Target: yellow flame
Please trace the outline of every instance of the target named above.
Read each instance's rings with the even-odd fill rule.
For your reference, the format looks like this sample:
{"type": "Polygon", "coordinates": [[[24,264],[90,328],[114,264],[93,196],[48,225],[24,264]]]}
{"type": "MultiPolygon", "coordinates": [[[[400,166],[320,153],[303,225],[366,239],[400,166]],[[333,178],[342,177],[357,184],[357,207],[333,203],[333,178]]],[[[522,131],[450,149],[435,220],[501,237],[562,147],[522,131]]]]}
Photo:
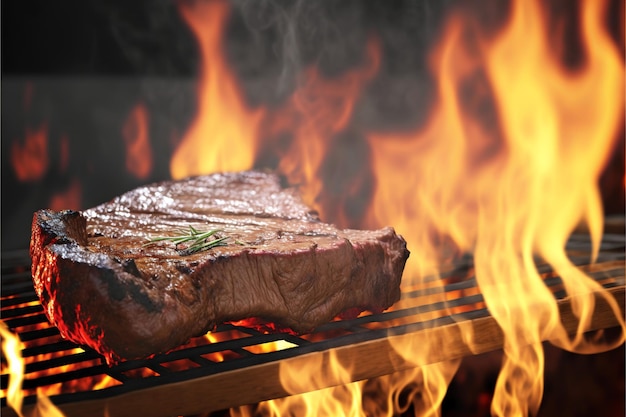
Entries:
{"type": "MultiPolygon", "coordinates": [[[[18,416],[24,417],[22,408],[24,393],[23,395],[22,385],[24,378],[24,361],[21,354],[23,348],[23,344],[17,335],[13,333],[3,321],[0,321],[0,335],[2,339],[2,349],[8,365],[10,378],[9,377],[7,392],[7,405],[14,409],[18,416]]],[[[39,387],[37,390],[37,402],[35,407],[28,416],[35,417],[63,417],[64,414],[52,403],[46,394],[39,387]]]]}
{"type": "Polygon", "coordinates": [[[231,410],[231,416],[248,417],[259,415],[274,417],[294,415],[299,416],[318,416],[359,417],[366,416],[363,412],[361,402],[363,382],[357,382],[351,383],[351,375],[350,366],[343,366],[332,351],[319,355],[315,354],[297,358],[286,365],[281,362],[279,376],[284,389],[288,392],[290,396],[260,403],[255,414],[251,413],[245,406],[231,410]],[[318,372],[310,372],[313,368],[318,372]]]}
{"type": "Polygon", "coordinates": [[[249,109],[223,54],[221,45],[223,29],[229,12],[228,5],[225,1],[205,1],[196,3],[180,2],[180,12],[196,36],[201,50],[202,62],[199,78],[197,117],[175,151],[170,164],[171,176],[176,179],[192,175],[197,175],[220,171],[234,171],[252,168],[256,148],[257,128],[263,111],[249,109]]]}
{"type": "Polygon", "coordinates": [[[21,356],[21,351],[23,347],[22,343],[18,336],[11,332],[6,324],[0,320],[0,335],[2,338],[2,350],[9,366],[10,376],[8,383],[7,396],[7,404],[16,411],[19,416],[22,417],[22,405],[23,399],[22,384],[24,377],[24,362],[21,356]]]}
{"type": "Polygon", "coordinates": [[[64,417],[64,415],[52,402],[48,396],[39,389],[37,391],[37,402],[32,414],[31,413],[31,417],[64,417]]]}
{"type": "MultiPolygon", "coordinates": [[[[460,250],[474,252],[476,277],[486,304],[505,334],[505,359],[496,387],[492,409],[494,415],[519,416],[537,412],[542,397],[544,356],[541,342],[548,339],[567,349],[594,353],[623,343],[623,337],[608,346],[584,345],[583,333],[589,328],[595,300],[592,291],[601,291],[623,329],[624,321],[615,299],[570,262],[565,252],[565,243],[579,222],[587,222],[593,239],[595,256],[602,231],[602,208],[597,184],[623,116],[624,68],[620,53],[604,31],[602,21],[605,2],[583,1],[581,34],[585,40],[585,62],[581,69],[569,70],[558,61],[546,34],[542,11],[537,1],[520,0],[513,2],[510,21],[493,40],[479,34],[472,55],[467,45],[468,21],[457,16],[450,21],[445,36],[433,57],[433,68],[438,77],[439,99],[427,126],[418,133],[398,135],[370,135],[378,187],[376,193],[372,224],[394,222],[413,248],[409,276],[419,277],[437,270],[448,237],[460,250]],[[538,274],[534,256],[538,255],[548,262],[562,278],[580,322],[575,338],[571,341],[561,323],[555,299],[538,274]],[[460,94],[463,83],[479,74],[487,78],[499,120],[499,129],[483,125],[466,106],[460,94]],[[402,201],[406,204],[399,208],[387,205],[387,201],[402,201]]],[[[403,347],[398,350],[407,355],[416,355],[403,347]]]]}

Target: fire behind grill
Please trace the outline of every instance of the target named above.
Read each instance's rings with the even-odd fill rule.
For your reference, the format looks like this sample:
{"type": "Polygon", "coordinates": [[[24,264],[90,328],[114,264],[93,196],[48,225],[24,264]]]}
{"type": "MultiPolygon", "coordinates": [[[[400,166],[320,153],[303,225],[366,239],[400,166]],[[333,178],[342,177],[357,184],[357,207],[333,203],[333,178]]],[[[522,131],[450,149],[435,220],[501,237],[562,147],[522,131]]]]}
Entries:
{"type": "MultiPolygon", "coordinates": [[[[280,384],[278,368],[282,361],[295,361],[315,355],[335,354],[358,365],[351,376],[354,381],[379,376],[415,366],[394,353],[392,344],[402,339],[420,337],[446,337],[439,357],[430,358],[434,362],[502,348],[502,334],[487,309],[476,285],[471,257],[465,257],[439,277],[427,280],[422,287],[404,290],[402,300],[390,311],[326,323],[307,335],[268,334],[243,326],[224,324],[206,337],[193,339],[190,344],[148,360],[135,360],[108,367],[97,353],[62,339],[57,329],[49,324],[32,286],[29,255],[25,251],[2,254],[2,319],[12,331],[18,333],[24,345],[22,354],[26,362],[25,377],[23,385],[25,410],[36,402],[36,389],[56,385],[61,394],[51,396],[51,400],[67,415],[132,415],[149,410],[155,415],[189,414],[212,411],[289,395],[280,384]],[[461,341],[459,323],[471,324],[476,334],[476,345],[471,352],[461,341]],[[273,346],[269,352],[263,346],[273,346]],[[439,295],[434,303],[432,295],[439,295]]],[[[625,239],[623,235],[606,234],[596,264],[589,265],[590,242],[587,236],[573,235],[568,244],[568,253],[573,261],[614,295],[624,311],[625,239]]],[[[548,266],[539,262],[537,267],[558,301],[563,321],[570,332],[575,329],[575,322],[563,289],[562,281],[548,266]]],[[[617,325],[607,306],[599,299],[592,326],[595,330],[617,325]]],[[[9,380],[8,367],[4,365],[1,379],[3,415],[15,415],[5,399],[9,380]]],[[[342,382],[329,380],[328,385],[342,382]]]]}

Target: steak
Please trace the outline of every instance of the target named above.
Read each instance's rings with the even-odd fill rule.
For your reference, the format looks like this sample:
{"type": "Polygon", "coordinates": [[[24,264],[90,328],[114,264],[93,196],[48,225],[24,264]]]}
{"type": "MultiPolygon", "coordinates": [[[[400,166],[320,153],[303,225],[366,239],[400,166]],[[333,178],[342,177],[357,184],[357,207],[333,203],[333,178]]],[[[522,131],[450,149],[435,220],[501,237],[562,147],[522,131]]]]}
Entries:
{"type": "Polygon", "coordinates": [[[30,249],[34,286],[47,316],[65,338],[94,349],[110,364],[126,359],[146,358],[172,349],[213,329],[221,323],[246,319],[267,321],[298,333],[304,333],[343,314],[354,316],[363,311],[380,312],[399,300],[401,276],[409,254],[404,239],[389,227],[378,230],[341,230],[320,220],[317,214],[303,203],[295,187],[283,187],[278,176],[271,172],[246,171],[193,177],[177,181],[166,181],[138,188],[101,205],[81,212],[41,210],[34,213],[30,249]],[[193,252],[183,244],[154,238],[179,234],[183,231],[219,230],[210,239],[222,239],[215,247],[193,252]]]}

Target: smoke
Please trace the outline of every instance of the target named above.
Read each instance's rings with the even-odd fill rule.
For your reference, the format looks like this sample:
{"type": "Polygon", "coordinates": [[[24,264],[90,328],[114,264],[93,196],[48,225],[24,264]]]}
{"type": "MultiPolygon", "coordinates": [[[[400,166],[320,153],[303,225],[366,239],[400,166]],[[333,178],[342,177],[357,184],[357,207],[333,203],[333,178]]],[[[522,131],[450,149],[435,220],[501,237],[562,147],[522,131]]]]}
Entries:
{"type": "Polygon", "coordinates": [[[348,1],[341,2],[321,1],[316,2],[268,0],[260,1],[234,0],[232,17],[227,36],[227,54],[243,82],[252,88],[247,88],[255,101],[254,93],[265,94],[265,102],[279,101],[291,93],[298,83],[298,77],[304,68],[311,65],[316,65],[324,76],[331,77],[340,74],[348,68],[358,65],[363,59],[367,29],[362,2],[348,1]],[[257,83],[261,78],[266,86],[266,91],[255,91],[253,84],[257,83]]]}
{"type": "MultiPolygon", "coordinates": [[[[383,57],[379,74],[364,93],[355,114],[356,122],[364,124],[364,128],[415,125],[424,112],[432,84],[427,66],[428,53],[434,39],[438,38],[444,18],[454,0],[399,0],[391,2],[383,0],[362,1],[358,0],[230,0],[231,11],[224,39],[224,50],[230,65],[237,75],[250,106],[278,106],[298,88],[304,68],[315,66],[323,77],[332,78],[365,64],[367,39],[375,37],[381,45],[383,57]]],[[[197,43],[178,11],[179,3],[167,0],[127,2],[116,0],[105,4],[91,2],[100,22],[106,22],[106,33],[99,36],[112,39],[117,43],[118,68],[132,68],[133,75],[143,77],[196,78],[200,57],[197,43]]],[[[189,119],[176,113],[175,119],[189,119]]],[[[177,97],[176,91],[165,96],[177,97]]]]}
{"type": "Polygon", "coordinates": [[[249,34],[250,44],[241,43],[239,47],[229,44],[229,51],[241,49],[260,51],[268,55],[261,58],[254,55],[253,62],[245,61],[246,52],[242,51],[235,56],[230,55],[232,64],[239,69],[242,81],[253,101],[280,101],[298,86],[299,76],[306,67],[315,65],[323,76],[330,78],[336,77],[346,71],[363,66],[366,55],[365,49],[368,38],[376,38],[381,47],[382,57],[379,72],[362,93],[353,117],[353,124],[362,130],[413,129],[425,120],[432,100],[434,81],[429,66],[429,57],[434,41],[439,38],[445,18],[452,7],[459,7],[454,1],[411,0],[389,1],[295,1],[267,0],[260,2],[245,0],[234,0],[233,17],[240,16],[239,30],[249,34]],[[262,73],[264,90],[253,82],[262,73]],[[253,67],[258,64],[253,72],[244,69],[253,67]]]}
{"type": "MultiPolygon", "coordinates": [[[[428,49],[439,28],[449,1],[384,1],[332,0],[312,1],[300,0],[296,1],[274,0],[253,1],[249,0],[234,0],[232,19],[227,39],[229,59],[236,68],[254,101],[260,99],[253,94],[265,94],[265,101],[281,100],[297,87],[300,75],[305,67],[315,65],[323,76],[331,78],[364,63],[367,37],[376,37],[382,45],[384,57],[381,78],[388,80],[396,78],[424,79],[428,49]],[[254,84],[259,78],[263,79],[267,89],[263,92],[255,91],[254,84]]],[[[386,92],[379,88],[375,95],[399,97],[392,86],[391,91],[386,92]]]]}
{"type": "Polygon", "coordinates": [[[101,22],[102,29],[98,32],[101,39],[112,39],[116,47],[102,52],[119,61],[118,66],[129,68],[130,74],[121,74],[128,75],[170,77],[193,76],[196,70],[199,58],[194,39],[186,24],[180,19],[175,2],[168,0],[157,0],[151,1],[141,0],[130,2],[119,0],[104,2],[90,1],[94,16],[101,22]]]}

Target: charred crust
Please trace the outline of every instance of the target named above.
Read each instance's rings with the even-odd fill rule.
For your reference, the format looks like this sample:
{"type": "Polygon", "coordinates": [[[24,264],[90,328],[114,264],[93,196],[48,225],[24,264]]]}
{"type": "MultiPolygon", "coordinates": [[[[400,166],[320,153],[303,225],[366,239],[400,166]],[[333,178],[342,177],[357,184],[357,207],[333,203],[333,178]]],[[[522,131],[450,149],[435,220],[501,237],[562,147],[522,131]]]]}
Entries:
{"type": "Polygon", "coordinates": [[[143,306],[148,313],[155,313],[161,310],[145,292],[141,286],[131,281],[121,281],[115,272],[115,271],[108,269],[101,269],[101,274],[103,281],[107,287],[108,295],[115,301],[121,302],[127,297],[143,306]]]}
{"type": "Polygon", "coordinates": [[[58,212],[47,210],[41,210],[35,213],[34,221],[40,229],[44,238],[40,245],[46,246],[52,243],[67,244],[75,242],[85,245],[87,241],[86,226],[86,220],[80,212],[72,210],[65,210],[58,212]]]}
{"type": "Polygon", "coordinates": [[[193,286],[196,290],[201,290],[202,286],[202,282],[200,277],[196,274],[195,274],[191,276],[191,282],[193,286]]]}
{"type": "Polygon", "coordinates": [[[116,258],[113,258],[115,262],[119,263],[123,270],[128,273],[132,275],[140,278],[141,274],[136,264],[134,259],[130,258],[120,258],[114,257],[116,258]]]}
{"type": "Polygon", "coordinates": [[[127,296],[127,292],[124,286],[117,279],[116,275],[113,271],[106,269],[102,269],[102,277],[107,286],[108,292],[111,298],[116,301],[121,301],[127,296]]]}
{"type": "Polygon", "coordinates": [[[177,270],[183,274],[189,275],[193,273],[195,271],[189,266],[191,265],[180,264],[176,264],[175,266],[176,270],[177,270]]]}

